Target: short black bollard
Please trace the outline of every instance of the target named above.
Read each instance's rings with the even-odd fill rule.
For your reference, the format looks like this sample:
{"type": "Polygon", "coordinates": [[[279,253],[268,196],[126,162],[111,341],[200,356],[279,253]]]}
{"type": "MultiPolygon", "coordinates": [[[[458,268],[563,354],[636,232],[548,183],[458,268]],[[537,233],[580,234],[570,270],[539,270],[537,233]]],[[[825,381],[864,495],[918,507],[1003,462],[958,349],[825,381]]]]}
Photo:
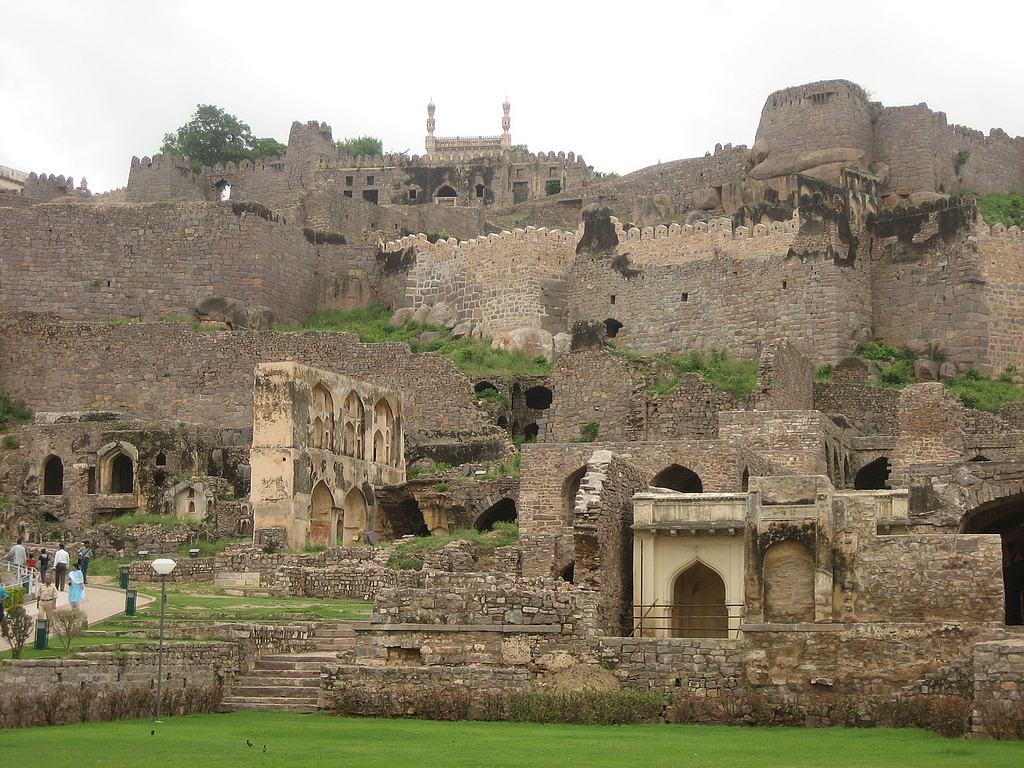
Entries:
{"type": "Polygon", "coordinates": [[[48,645],[48,620],[44,618],[40,618],[36,620],[36,633],[34,646],[36,650],[45,650],[48,645]]]}
{"type": "Polygon", "coordinates": [[[125,590],[128,588],[130,572],[130,565],[120,565],[118,569],[119,581],[119,585],[120,589],[125,590]]]}
{"type": "Polygon", "coordinates": [[[126,589],[125,594],[125,616],[132,616],[136,615],[137,590],[133,589],[126,589]]]}

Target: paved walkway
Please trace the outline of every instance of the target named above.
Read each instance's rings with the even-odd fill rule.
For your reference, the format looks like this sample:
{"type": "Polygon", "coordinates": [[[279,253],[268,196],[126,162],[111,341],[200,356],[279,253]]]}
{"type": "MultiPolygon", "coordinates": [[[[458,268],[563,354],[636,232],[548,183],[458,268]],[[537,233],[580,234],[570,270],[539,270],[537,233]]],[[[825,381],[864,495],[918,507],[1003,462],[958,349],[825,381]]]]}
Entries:
{"type": "MultiPolygon", "coordinates": [[[[84,599],[80,606],[86,614],[90,626],[107,618],[123,613],[125,602],[125,594],[123,590],[97,586],[90,583],[85,588],[84,599]]],[[[137,598],[137,609],[152,602],[154,598],[138,593],[137,598]]],[[[57,607],[59,609],[67,606],[67,592],[58,592],[57,607]]],[[[30,596],[27,602],[26,607],[30,615],[36,616],[36,609],[35,598],[30,596]]],[[[0,651],[7,650],[10,646],[6,639],[0,637],[0,651]]]]}

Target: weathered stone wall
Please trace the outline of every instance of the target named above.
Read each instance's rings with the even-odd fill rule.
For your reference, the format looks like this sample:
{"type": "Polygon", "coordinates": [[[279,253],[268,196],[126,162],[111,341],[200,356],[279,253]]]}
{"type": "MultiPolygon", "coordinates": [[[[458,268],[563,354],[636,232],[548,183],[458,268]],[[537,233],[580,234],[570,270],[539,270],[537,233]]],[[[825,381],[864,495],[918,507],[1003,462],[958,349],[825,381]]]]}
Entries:
{"type": "Polygon", "coordinates": [[[1024,648],[1024,642],[1018,639],[1004,639],[975,645],[973,652],[974,672],[972,726],[973,735],[981,737],[1018,738],[1024,737],[1024,648]]]}
{"type": "MultiPolygon", "coordinates": [[[[767,459],[778,464],[792,474],[825,474],[831,476],[828,459],[829,452],[824,448],[831,423],[820,411],[731,411],[719,414],[719,437],[728,444],[742,441],[767,459]]],[[[711,488],[706,490],[731,491],[735,488],[711,488]]]]}
{"type": "Polygon", "coordinates": [[[987,333],[988,345],[986,359],[994,375],[1011,365],[1024,368],[1024,236],[1017,227],[1008,229],[997,223],[990,228],[980,220],[977,229],[977,255],[981,277],[985,281],[984,290],[988,314],[987,333]]]}
{"type": "Polygon", "coordinates": [[[598,422],[598,440],[625,440],[634,438],[635,428],[633,423],[634,403],[637,392],[642,390],[643,382],[626,360],[606,352],[592,351],[567,353],[560,358],[548,376],[548,382],[553,394],[552,406],[543,412],[537,423],[540,430],[538,437],[542,442],[566,442],[580,439],[582,429],[592,422],[598,422]]]}
{"type": "Polygon", "coordinates": [[[11,314],[0,317],[0,352],[9,363],[0,368],[0,389],[26,402],[33,410],[64,409],[116,409],[220,427],[247,428],[252,422],[252,375],[256,364],[290,359],[401,390],[409,398],[406,410],[406,434],[419,431],[446,433],[483,427],[483,414],[475,407],[469,382],[448,360],[437,354],[412,354],[404,344],[362,344],[351,334],[314,332],[290,333],[248,331],[209,333],[196,332],[188,325],[172,323],[137,323],[114,326],[102,323],[66,323],[44,315],[11,314]],[[146,386],[139,386],[140,375],[146,386]]]}
{"type": "Polygon", "coordinates": [[[235,214],[229,203],[182,203],[139,206],[40,205],[21,210],[0,207],[0,241],[9,244],[0,256],[0,301],[5,310],[52,311],[66,319],[111,320],[130,318],[158,319],[171,315],[190,319],[195,303],[211,296],[224,296],[273,310],[281,320],[301,321],[318,308],[322,279],[345,269],[349,258],[365,258],[358,248],[309,244],[299,229],[249,213],[235,214]]]}
{"type": "Polygon", "coordinates": [[[898,428],[896,444],[891,463],[890,484],[896,486],[904,483],[910,466],[917,464],[937,464],[957,462],[964,458],[965,409],[961,402],[940,383],[933,382],[907,386],[901,393],[897,412],[898,428]]]}
{"type": "Polygon", "coordinates": [[[756,356],[765,342],[785,340],[804,350],[815,363],[832,362],[854,351],[853,330],[870,325],[868,270],[865,259],[849,261],[837,258],[829,236],[798,235],[799,220],[732,229],[731,219],[723,219],[681,228],[631,229],[620,237],[616,253],[578,256],[569,274],[569,321],[614,319],[622,324],[615,341],[640,352],[672,352],[719,347],[743,357],[756,356]]]}
{"type": "Polygon", "coordinates": [[[840,368],[837,368],[830,383],[814,384],[814,408],[828,414],[837,413],[844,415],[854,427],[866,434],[895,434],[897,430],[896,410],[899,399],[899,391],[877,387],[867,383],[867,379],[854,380],[843,377],[840,368]]]}
{"type": "Polygon", "coordinates": [[[573,514],[574,552],[573,583],[595,591],[598,596],[597,619],[600,630],[611,636],[628,635],[633,624],[632,597],[632,496],[647,484],[640,471],[620,457],[601,450],[591,456],[577,495],[573,514]]]}
{"type": "Polygon", "coordinates": [[[888,215],[875,226],[871,260],[871,323],[876,338],[897,346],[905,346],[915,342],[934,343],[954,363],[986,367],[989,354],[989,312],[986,299],[989,290],[982,271],[971,224],[973,212],[967,205],[934,212],[912,209],[908,212],[888,215]]]}
{"type": "Polygon", "coordinates": [[[386,244],[384,252],[400,252],[412,246],[416,251],[416,263],[409,273],[406,293],[408,305],[415,307],[443,302],[453,309],[458,318],[475,320],[481,323],[483,332],[490,336],[524,327],[539,327],[552,332],[564,331],[566,327],[564,292],[566,271],[574,256],[578,234],[530,227],[458,243],[453,239],[431,243],[423,236],[411,236],[386,244]]]}
{"type": "Polygon", "coordinates": [[[813,385],[813,372],[809,362],[799,349],[788,343],[766,345],[759,358],[758,365],[757,386],[753,394],[753,405],[756,410],[809,410],[814,408],[813,385]]]}
{"type": "Polygon", "coordinates": [[[755,139],[767,141],[772,155],[786,153],[800,153],[832,148],[856,148],[870,153],[873,143],[873,124],[867,95],[860,86],[846,80],[833,80],[816,82],[788,88],[770,94],[765,101],[755,139]]]}

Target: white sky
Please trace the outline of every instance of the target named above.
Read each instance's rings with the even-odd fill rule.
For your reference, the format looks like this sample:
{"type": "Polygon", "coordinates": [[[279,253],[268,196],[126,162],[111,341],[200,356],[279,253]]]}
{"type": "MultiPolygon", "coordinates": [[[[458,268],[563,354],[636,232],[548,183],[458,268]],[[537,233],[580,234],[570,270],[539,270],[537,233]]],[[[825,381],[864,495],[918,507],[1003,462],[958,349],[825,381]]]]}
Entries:
{"type": "Polygon", "coordinates": [[[1023,57],[1024,2],[836,2],[744,3],[726,1],[603,3],[434,0],[430,2],[280,2],[47,0],[28,3],[0,0],[0,164],[23,170],[87,177],[93,192],[125,185],[131,156],[155,153],[163,135],[187,121],[197,103],[215,103],[250,124],[255,135],[286,141],[291,121],[316,119],[332,125],[335,138],[366,134],[381,136],[387,149],[422,154],[427,100],[435,99],[438,136],[500,133],[501,101],[511,99],[512,140],[537,150],[576,151],[599,171],[626,172],[661,161],[702,155],[717,143],[751,144],[765,97],[775,89],[820,79],[843,78],[858,82],[888,106],[926,102],[954,122],[984,130],[1000,126],[1012,136],[1024,134],[1023,57]]]}

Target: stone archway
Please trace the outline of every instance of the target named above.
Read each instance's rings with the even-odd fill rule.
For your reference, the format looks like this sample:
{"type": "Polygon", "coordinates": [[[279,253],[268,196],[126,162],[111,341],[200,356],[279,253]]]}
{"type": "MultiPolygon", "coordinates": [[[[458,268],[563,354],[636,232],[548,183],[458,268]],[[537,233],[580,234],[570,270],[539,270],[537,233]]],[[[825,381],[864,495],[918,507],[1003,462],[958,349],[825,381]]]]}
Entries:
{"type": "Polygon", "coordinates": [[[1024,492],[1002,497],[980,504],[965,515],[963,525],[964,533],[1000,534],[1002,554],[1002,569],[1005,610],[1005,624],[1010,625],[1024,625],[1024,492]]]}
{"type": "Polygon", "coordinates": [[[671,636],[690,638],[728,638],[728,608],[726,602],[726,584],[718,573],[698,559],[678,575],[673,583],[671,614],[671,636]]]}
{"type": "Polygon", "coordinates": [[[567,525],[572,525],[576,499],[578,493],[583,479],[587,471],[587,466],[584,465],[567,477],[563,482],[562,490],[563,510],[563,522],[567,525]]]}
{"type": "Polygon", "coordinates": [[[365,497],[359,487],[354,487],[346,495],[344,501],[344,512],[337,526],[338,533],[336,542],[341,546],[352,546],[358,543],[367,526],[367,505],[365,497]]]}
{"type": "Polygon", "coordinates": [[[888,457],[882,456],[870,462],[859,469],[854,478],[854,489],[859,490],[881,490],[890,488],[888,481],[891,469],[888,457]]]}
{"type": "Polygon", "coordinates": [[[650,484],[655,487],[673,490],[684,493],[703,493],[703,484],[699,476],[689,468],[677,464],[673,464],[661,471],[653,478],[650,484]]]}
{"type": "Polygon", "coordinates": [[[517,508],[514,500],[506,497],[499,500],[480,514],[474,524],[474,526],[477,530],[482,532],[492,530],[495,523],[500,522],[514,523],[517,519],[517,508]]]}
{"type": "Polygon", "coordinates": [[[325,483],[321,481],[316,484],[310,498],[308,543],[315,546],[332,546],[336,540],[334,525],[335,506],[333,496],[325,483]]]}
{"type": "Polygon", "coordinates": [[[42,494],[57,496],[63,494],[64,474],[64,470],[62,461],[57,455],[50,455],[44,462],[42,474],[42,494]]]}

